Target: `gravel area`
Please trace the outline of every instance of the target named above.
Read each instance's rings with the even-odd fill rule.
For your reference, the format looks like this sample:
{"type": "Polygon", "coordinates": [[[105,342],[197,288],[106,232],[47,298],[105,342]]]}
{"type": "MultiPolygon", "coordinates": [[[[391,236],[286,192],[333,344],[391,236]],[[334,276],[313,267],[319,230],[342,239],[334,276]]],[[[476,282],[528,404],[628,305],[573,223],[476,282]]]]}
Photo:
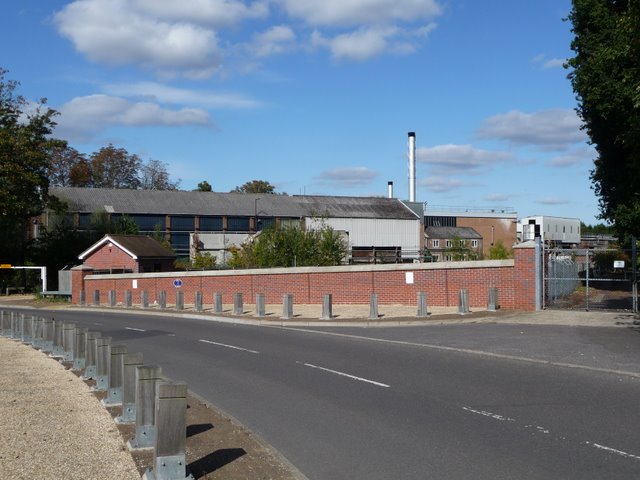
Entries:
{"type": "Polygon", "coordinates": [[[39,351],[6,338],[0,338],[0,430],[0,479],[79,480],[97,479],[140,480],[139,475],[134,462],[108,412],[104,409],[85,383],[58,362],[39,351]]]}

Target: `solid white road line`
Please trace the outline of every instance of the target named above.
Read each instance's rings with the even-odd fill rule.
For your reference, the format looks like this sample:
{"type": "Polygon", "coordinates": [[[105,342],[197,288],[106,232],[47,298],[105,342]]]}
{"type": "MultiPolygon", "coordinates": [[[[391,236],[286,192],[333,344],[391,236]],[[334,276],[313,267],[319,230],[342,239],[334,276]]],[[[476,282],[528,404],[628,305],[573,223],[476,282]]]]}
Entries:
{"type": "Polygon", "coordinates": [[[388,388],[391,386],[389,385],[360,377],[359,377],[342,372],[322,367],[311,364],[305,363],[301,363],[305,366],[316,369],[342,376],[359,381],[372,384],[378,386],[388,388]]]}
{"type": "Polygon", "coordinates": [[[586,444],[594,447],[623,457],[632,459],[636,460],[640,460],[640,456],[635,455],[619,450],[609,447],[604,446],[596,443],[589,442],[585,442],[586,444]]]}
{"type": "Polygon", "coordinates": [[[147,332],[145,331],[147,330],[138,328],[130,327],[125,327],[125,329],[134,331],[143,332],[147,332]]]}
{"type": "Polygon", "coordinates": [[[223,347],[246,352],[255,354],[259,354],[260,352],[236,346],[220,343],[202,339],[200,339],[199,342],[215,345],[223,347]]]}
{"type": "Polygon", "coordinates": [[[469,407],[462,407],[463,410],[476,414],[492,418],[501,421],[508,421],[513,422],[516,420],[515,419],[508,417],[503,416],[498,414],[482,410],[475,410],[469,407]]]}

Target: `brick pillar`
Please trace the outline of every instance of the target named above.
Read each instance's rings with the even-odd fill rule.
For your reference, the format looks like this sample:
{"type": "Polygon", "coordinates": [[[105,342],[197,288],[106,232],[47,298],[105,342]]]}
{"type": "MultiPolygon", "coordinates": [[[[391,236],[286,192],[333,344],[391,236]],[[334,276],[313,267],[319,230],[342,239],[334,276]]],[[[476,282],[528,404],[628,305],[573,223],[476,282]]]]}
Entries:
{"type": "Polygon", "coordinates": [[[85,281],[85,277],[92,274],[94,270],[92,267],[81,265],[71,268],[72,286],[72,304],[80,304],[80,292],[85,289],[86,292],[85,281]]]}
{"type": "Polygon", "coordinates": [[[514,301],[514,308],[529,311],[536,311],[536,244],[532,241],[519,244],[514,247],[514,277],[513,281],[515,298],[514,301]]]}

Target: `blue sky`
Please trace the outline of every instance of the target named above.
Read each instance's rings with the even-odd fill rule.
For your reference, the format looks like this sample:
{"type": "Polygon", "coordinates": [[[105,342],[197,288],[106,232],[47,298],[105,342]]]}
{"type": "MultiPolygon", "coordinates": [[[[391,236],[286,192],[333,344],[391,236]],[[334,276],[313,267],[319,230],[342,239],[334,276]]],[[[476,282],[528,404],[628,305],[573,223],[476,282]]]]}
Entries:
{"type": "Polygon", "coordinates": [[[574,110],[576,101],[562,64],[570,54],[569,0],[514,1],[510,0],[181,0],[7,0],[0,18],[0,37],[4,46],[0,66],[10,71],[6,78],[21,81],[20,93],[29,99],[46,97],[50,106],[60,111],[56,135],[87,155],[110,143],[142,157],[166,162],[173,179],[181,178],[181,189],[192,189],[204,179],[217,191],[227,191],[252,179],[268,180],[281,192],[292,194],[386,195],[388,181],[393,181],[397,198],[408,197],[407,131],[417,132],[417,200],[432,206],[513,207],[520,217],[539,214],[581,218],[586,223],[597,223],[597,201],[588,178],[594,156],[574,110]]]}

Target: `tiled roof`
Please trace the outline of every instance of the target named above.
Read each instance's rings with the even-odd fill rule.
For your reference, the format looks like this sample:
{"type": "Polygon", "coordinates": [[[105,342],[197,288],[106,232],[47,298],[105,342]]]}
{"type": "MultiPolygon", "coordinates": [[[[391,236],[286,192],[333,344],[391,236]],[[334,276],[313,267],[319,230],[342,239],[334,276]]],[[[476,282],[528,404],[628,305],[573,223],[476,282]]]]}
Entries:
{"type": "Polygon", "coordinates": [[[470,227],[438,227],[430,226],[425,229],[425,234],[427,238],[440,239],[451,239],[455,238],[466,239],[482,239],[482,236],[477,231],[470,227]]]}
{"type": "Polygon", "coordinates": [[[175,253],[167,249],[154,239],[148,236],[136,235],[113,235],[107,235],[93,245],[79,256],[80,259],[83,259],[103,245],[108,242],[112,242],[133,256],[138,259],[153,258],[175,258],[175,253]]]}

